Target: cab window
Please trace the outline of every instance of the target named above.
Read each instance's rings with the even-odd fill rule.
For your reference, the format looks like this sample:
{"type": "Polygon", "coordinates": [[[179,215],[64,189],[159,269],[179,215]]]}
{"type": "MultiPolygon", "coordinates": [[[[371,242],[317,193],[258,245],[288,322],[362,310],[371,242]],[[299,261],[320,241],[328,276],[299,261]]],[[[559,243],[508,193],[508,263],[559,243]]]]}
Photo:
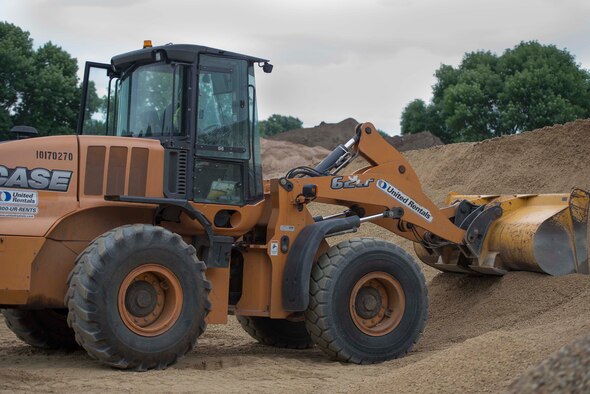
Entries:
{"type": "Polygon", "coordinates": [[[88,78],[84,116],[81,125],[81,133],[86,134],[134,137],[166,137],[186,135],[188,130],[185,124],[186,100],[187,92],[183,87],[188,84],[188,67],[184,65],[171,64],[160,62],[134,67],[104,82],[106,74],[105,64],[99,67],[88,67],[88,78]],[[102,77],[102,82],[97,77],[102,77]]]}
{"type": "Polygon", "coordinates": [[[224,158],[247,160],[250,156],[250,145],[248,117],[248,97],[247,62],[242,60],[223,58],[212,56],[202,56],[199,68],[198,84],[197,135],[197,155],[209,157],[224,158]]]}

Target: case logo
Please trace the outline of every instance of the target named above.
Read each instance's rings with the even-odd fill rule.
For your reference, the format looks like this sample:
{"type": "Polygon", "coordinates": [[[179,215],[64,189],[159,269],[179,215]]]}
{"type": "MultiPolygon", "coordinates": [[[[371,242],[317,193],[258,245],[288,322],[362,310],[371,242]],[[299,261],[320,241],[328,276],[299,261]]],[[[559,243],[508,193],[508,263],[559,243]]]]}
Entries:
{"type": "MultiPolygon", "coordinates": [[[[13,169],[0,165],[0,187],[24,189],[47,190],[61,192],[67,192],[72,176],[72,171],[56,170],[50,170],[43,168],[37,168],[30,170],[25,167],[17,167],[13,169]]],[[[0,198],[9,198],[5,191],[0,198]]]]}

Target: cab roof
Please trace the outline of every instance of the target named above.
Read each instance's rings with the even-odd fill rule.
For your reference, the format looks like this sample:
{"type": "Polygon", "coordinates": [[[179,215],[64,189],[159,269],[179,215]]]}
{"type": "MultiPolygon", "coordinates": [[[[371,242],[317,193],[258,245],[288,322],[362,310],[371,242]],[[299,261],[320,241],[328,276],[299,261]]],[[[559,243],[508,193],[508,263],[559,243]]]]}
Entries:
{"type": "Polygon", "coordinates": [[[255,63],[268,62],[267,59],[260,58],[204,46],[188,44],[167,44],[167,45],[148,47],[114,56],[110,61],[115,71],[123,71],[133,64],[149,63],[155,61],[157,52],[163,54],[168,61],[182,62],[187,63],[194,63],[200,54],[220,55],[234,58],[243,59],[255,63]]]}

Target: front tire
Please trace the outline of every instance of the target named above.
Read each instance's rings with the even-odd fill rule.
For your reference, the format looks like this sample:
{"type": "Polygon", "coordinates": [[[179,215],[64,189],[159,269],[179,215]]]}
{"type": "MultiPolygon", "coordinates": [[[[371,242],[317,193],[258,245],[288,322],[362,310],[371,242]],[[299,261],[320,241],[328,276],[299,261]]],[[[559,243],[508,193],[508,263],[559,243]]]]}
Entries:
{"type": "Polygon", "coordinates": [[[253,338],[265,345],[282,348],[297,349],[305,349],[313,347],[314,343],[307,331],[304,321],[291,321],[284,319],[273,319],[266,317],[242,316],[237,316],[237,319],[245,331],[253,338]]]}
{"type": "Polygon", "coordinates": [[[305,314],[307,328],[314,342],[332,359],[360,364],[376,363],[402,356],[411,350],[423,331],[427,317],[428,297],[423,275],[411,257],[399,247],[385,241],[369,238],[354,238],[335,245],[324,254],[313,268],[310,286],[310,303],[305,314]]]}
{"type": "Polygon", "coordinates": [[[163,369],[173,364],[195,346],[197,338],[206,328],[205,318],[211,308],[208,296],[210,285],[205,276],[205,264],[197,259],[194,247],[187,245],[180,236],[160,227],[148,225],[130,225],[114,229],[95,239],[78,258],[68,281],[69,288],[65,302],[69,309],[68,323],[75,333],[77,342],[94,358],[113,367],[133,370],[163,369]]]}
{"type": "Polygon", "coordinates": [[[52,349],[75,350],[78,346],[75,340],[75,334],[67,324],[66,320],[67,310],[61,309],[27,310],[11,309],[4,309],[1,311],[4,316],[7,327],[22,341],[34,347],[42,349],[52,349]]]}

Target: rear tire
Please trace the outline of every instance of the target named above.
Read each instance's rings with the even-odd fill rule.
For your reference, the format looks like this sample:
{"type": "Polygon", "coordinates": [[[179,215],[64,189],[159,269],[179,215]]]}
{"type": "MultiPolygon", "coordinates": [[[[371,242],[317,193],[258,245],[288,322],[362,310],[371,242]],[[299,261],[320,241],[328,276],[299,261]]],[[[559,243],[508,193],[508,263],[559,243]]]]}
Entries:
{"type": "Polygon", "coordinates": [[[305,349],[313,347],[314,343],[306,329],[304,321],[291,321],[284,319],[273,319],[266,317],[242,316],[237,316],[237,319],[245,331],[253,338],[259,342],[266,345],[280,348],[299,349],[305,349]]]}
{"type": "Polygon", "coordinates": [[[4,309],[1,311],[4,316],[7,327],[22,341],[34,347],[42,349],[52,349],[73,350],[78,347],[73,330],[68,326],[66,320],[67,310],[62,309],[29,310],[9,309],[4,309]]]}
{"type": "Polygon", "coordinates": [[[427,318],[428,296],[423,275],[411,257],[399,247],[385,241],[369,238],[354,238],[335,245],[324,254],[313,268],[310,286],[310,302],[305,315],[307,328],[314,342],[332,359],[360,364],[376,363],[402,356],[409,352],[422,333],[427,318]]]}
{"type": "Polygon", "coordinates": [[[175,363],[195,346],[197,338],[206,328],[205,319],[211,307],[208,297],[210,285],[205,276],[205,264],[196,258],[195,249],[184,242],[180,236],[160,227],[148,225],[129,225],[114,229],[95,239],[78,258],[68,281],[69,287],[65,301],[69,309],[68,323],[75,333],[77,342],[94,358],[112,367],[142,371],[149,369],[163,369],[175,363]]]}

